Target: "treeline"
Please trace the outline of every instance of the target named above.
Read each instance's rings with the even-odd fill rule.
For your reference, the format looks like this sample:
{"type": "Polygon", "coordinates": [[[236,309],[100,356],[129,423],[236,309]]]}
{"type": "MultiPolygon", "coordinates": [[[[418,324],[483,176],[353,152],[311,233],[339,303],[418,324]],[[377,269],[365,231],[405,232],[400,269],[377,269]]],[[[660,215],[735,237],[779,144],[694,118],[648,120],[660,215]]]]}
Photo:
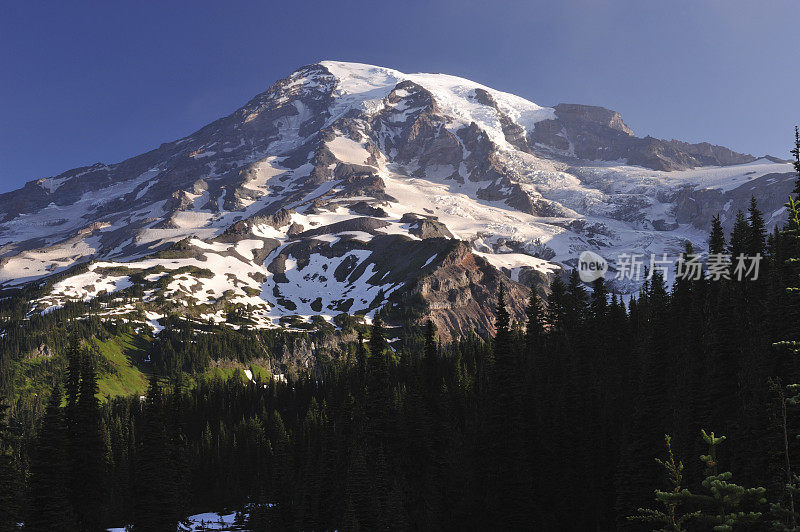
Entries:
{"type": "MultiPolygon", "coordinates": [[[[10,300],[0,303],[0,320],[3,330],[0,336],[0,395],[9,396],[10,410],[24,437],[32,435],[35,422],[44,412],[49,392],[66,369],[66,353],[71,339],[105,342],[126,337],[136,337],[136,348],[125,350],[130,362],[146,373],[155,372],[166,378],[173,378],[179,373],[197,375],[213,367],[217,362],[245,364],[270,358],[270,363],[281,372],[286,372],[282,364],[294,357],[298,350],[310,351],[310,345],[314,342],[316,354],[322,358],[330,357],[329,348],[324,346],[335,328],[329,324],[314,331],[274,329],[258,329],[245,327],[235,330],[224,324],[203,323],[171,314],[161,319],[163,329],[155,337],[146,323],[104,316],[106,309],[95,302],[68,302],[65,307],[43,315],[34,312],[28,317],[17,316],[13,311],[18,305],[10,300]]],[[[106,361],[96,357],[98,376],[114,379],[115,368],[106,361]]],[[[344,329],[352,332],[353,324],[338,318],[344,329]]]]}
{"type": "MultiPolygon", "coordinates": [[[[327,361],[318,374],[303,374],[290,382],[216,380],[185,387],[181,371],[169,371],[170,378],[152,378],[147,398],[121,398],[99,405],[92,356],[75,343],[70,346],[62,407],[57,385],[39,427],[24,478],[15,475],[14,456],[0,454],[0,532],[23,520],[28,530],[100,530],[102,526],[133,523],[136,531],[173,530],[181,516],[222,507],[249,508],[249,530],[648,530],[654,524],[628,518],[662,503],[665,523],[689,515],[670,530],[792,530],[798,516],[790,510],[800,489],[785,489],[798,469],[800,420],[786,386],[800,382],[795,340],[800,338],[797,298],[800,216],[793,202],[787,227],[766,236],[763,217],[754,200],[748,213],[740,213],[727,239],[716,217],[709,239],[710,252],[764,256],[758,280],[677,279],[669,288],[660,272],[654,272],[637,296],[624,303],[598,279],[588,291],[575,272],[566,280],[555,278],[545,303],[532,291],[525,323],[510,323],[502,286],[498,287],[496,335],[488,340],[471,335],[442,347],[432,325],[405,338],[402,348],[392,349],[379,318],[363,342],[361,338],[327,361]],[[665,456],[665,434],[672,453],[665,456]]],[[[5,449],[13,432],[0,423],[5,449]]],[[[194,341],[191,336],[166,340],[179,344],[194,341]]]]}

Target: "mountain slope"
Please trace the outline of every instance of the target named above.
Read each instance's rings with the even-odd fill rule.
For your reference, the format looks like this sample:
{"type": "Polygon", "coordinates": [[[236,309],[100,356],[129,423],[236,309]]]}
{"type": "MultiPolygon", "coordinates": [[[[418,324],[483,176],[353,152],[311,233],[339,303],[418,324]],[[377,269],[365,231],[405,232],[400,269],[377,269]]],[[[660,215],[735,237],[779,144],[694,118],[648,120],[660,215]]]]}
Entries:
{"type": "Polygon", "coordinates": [[[386,304],[412,306],[450,330],[492,329],[492,318],[484,305],[501,281],[509,285],[516,312],[521,313],[526,284],[545,281],[587,248],[613,259],[618,252],[679,253],[687,239],[702,249],[711,216],[721,211],[728,223],[755,193],[770,222],[777,219],[794,180],[788,164],[737,153],[718,146],[636,137],[617,113],[601,108],[562,103],[551,109],[461,78],[439,74],[409,74],[370,65],[326,61],[299,69],[233,113],[185,138],[115,165],[98,164],[28,183],[21,190],[0,194],[0,282],[7,290],[48,277],[40,298],[32,304],[38,312],[51,310],[73,299],[87,300],[109,292],[136,298],[108,298],[110,315],[136,314],[157,331],[159,317],[176,312],[199,319],[267,327],[299,323],[319,314],[329,321],[339,313],[372,313],[386,304]]]}

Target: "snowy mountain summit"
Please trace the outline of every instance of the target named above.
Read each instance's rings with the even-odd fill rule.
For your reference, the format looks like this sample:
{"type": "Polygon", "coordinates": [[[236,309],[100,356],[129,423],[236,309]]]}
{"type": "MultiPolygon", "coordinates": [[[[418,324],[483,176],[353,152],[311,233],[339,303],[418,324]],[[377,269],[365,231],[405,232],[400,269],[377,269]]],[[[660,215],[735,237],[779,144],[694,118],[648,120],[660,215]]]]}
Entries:
{"type": "Polygon", "coordinates": [[[754,194],[770,222],[777,222],[794,180],[789,163],[737,153],[720,146],[637,137],[614,110],[568,103],[549,107],[457,77],[441,74],[409,74],[370,65],[325,61],[298,69],[235,112],[186,137],[117,164],[97,164],[27,183],[23,188],[0,196],[0,286],[8,293],[36,280],[37,294],[31,310],[42,313],[75,300],[103,299],[107,314],[148,320],[157,331],[159,317],[177,313],[200,321],[235,322],[261,328],[300,324],[345,313],[370,315],[385,305],[419,310],[421,316],[431,316],[445,332],[492,328],[491,303],[499,282],[508,284],[515,311],[520,312],[530,283],[542,285],[588,248],[613,261],[618,253],[680,253],[686,240],[703,249],[711,217],[721,212],[728,225],[754,194]]]}

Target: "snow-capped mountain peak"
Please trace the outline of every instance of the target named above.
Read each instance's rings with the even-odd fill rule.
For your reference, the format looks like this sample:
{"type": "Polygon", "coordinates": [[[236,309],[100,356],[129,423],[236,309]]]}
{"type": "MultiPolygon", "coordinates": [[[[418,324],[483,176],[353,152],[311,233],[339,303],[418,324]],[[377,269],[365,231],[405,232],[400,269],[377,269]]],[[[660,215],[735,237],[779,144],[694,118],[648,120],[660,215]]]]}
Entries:
{"type": "Polygon", "coordinates": [[[556,118],[553,108],[545,108],[518,96],[492,89],[467,79],[445,74],[404,74],[395,70],[365,64],[322,61],[320,65],[329,71],[337,80],[334,94],[338,102],[337,110],[358,109],[366,113],[375,112],[384,107],[384,101],[395,89],[397,98],[407,95],[408,91],[397,87],[404,81],[418,86],[429,92],[436,103],[437,109],[451,120],[451,127],[455,129],[475,123],[485,131],[491,140],[499,145],[507,145],[499,113],[504,113],[527,132],[532,132],[536,122],[556,118]],[[487,98],[493,100],[497,110],[486,104],[487,98]]]}
{"type": "MultiPolygon", "coordinates": [[[[378,66],[325,61],[299,69],[231,114],[182,139],[117,164],[98,164],[30,182],[20,190],[0,195],[0,282],[7,288],[48,277],[36,311],[117,292],[136,293],[152,317],[174,312],[219,321],[238,307],[252,326],[272,326],[317,315],[329,320],[341,312],[373,314],[381,305],[414,303],[446,329],[491,328],[491,317],[483,304],[501,280],[507,281],[520,311],[526,283],[542,283],[587,248],[611,258],[618,252],[679,252],[688,238],[702,249],[710,217],[720,211],[727,221],[755,195],[772,223],[779,219],[783,202],[794,181],[788,164],[752,157],[717,146],[636,137],[615,111],[567,103],[545,108],[523,98],[446,74],[408,74],[378,66]]],[[[111,310],[116,315],[132,311],[130,302],[111,310]]]]}

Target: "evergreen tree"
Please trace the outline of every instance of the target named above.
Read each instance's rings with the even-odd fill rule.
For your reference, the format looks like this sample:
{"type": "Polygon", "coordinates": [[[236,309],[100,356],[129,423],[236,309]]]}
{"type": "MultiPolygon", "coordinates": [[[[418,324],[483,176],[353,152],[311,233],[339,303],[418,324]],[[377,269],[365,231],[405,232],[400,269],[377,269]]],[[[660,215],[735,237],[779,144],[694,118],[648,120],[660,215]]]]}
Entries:
{"type": "MultiPolygon", "coordinates": [[[[178,371],[173,382],[173,391],[169,407],[168,435],[169,439],[169,452],[171,467],[168,471],[173,474],[173,483],[174,491],[170,490],[175,497],[173,515],[178,516],[186,515],[186,511],[189,504],[189,491],[190,487],[188,482],[189,476],[187,455],[188,445],[185,429],[185,415],[183,409],[184,390],[185,384],[183,371],[178,371]]],[[[247,467],[253,467],[250,463],[247,467]]],[[[257,380],[256,385],[260,384],[257,380]]]]}
{"type": "Polygon", "coordinates": [[[143,415],[143,420],[139,433],[141,438],[136,453],[134,517],[133,525],[136,532],[174,531],[177,527],[179,518],[176,512],[177,506],[177,489],[173,456],[171,452],[172,446],[167,433],[167,420],[164,401],[157,375],[153,374],[150,379],[143,415]]]}
{"type": "Polygon", "coordinates": [[[702,430],[702,436],[708,447],[708,454],[701,455],[700,459],[706,466],[707,475],[701,484],[707,493],[690,496],[692,500],[704,506],[698,516],[699,520],[712,526],[714,531],[725,532],[733,531],[737,526],[758,521],[761,517],[761,512],[748,510],[743,507],[750,505],[758,506],[767,503],[764,497],[765,489],[760,487],[754,488],[746,488],[731,482],[732,472],[719,472],[717,453],[717,446],[726,440],[724,436],[717,437],[713,432],[709,434],[702,430]]]}
{"type": "MultiPolygon", "coordinates": [[[[773,529],[788,532],[800,532],[800,512],[796,506],[800,500],[800,477],[792,471],[787,421],[787,405],[794,406],[800,403],[800,384],[794,379],[786,388],[786,393],[779,387],[782,380],[778,378],[772,382],[778,387],[777,391],[780,400],[784,447],[785,466],[783,472],[789,479],[784,483],[785,495],[788,500],[771,504],[771,512],[774,519],[773,529]]],[[[787,206],[789,213],[789,220],[783,231],[775,234],[775,240],[786,239],[786,254],[784,270],[792,274],[784,281],[788,285],[785,289],[786,294],[795,299],[800,292],[798,284],[797,266],[800,262],[797,243],[800,239],[800,201],[790,196],[787,206]]],[[[800,341],[795,338],[784,338],[772,344],[779,349],[778,359],[782,359],[782,353],[790,353],[796,357],[800,352],[800,341]]],[[[791,151],[795,159],[794,164],[798,177],[793,194],[800,194],[800,134],[795,126],[795,146],[791,151]]],[[[790,323],[797,321],[797,305],[784,304],[782,315],[789,314],[790,323]]],[[[785,368],[790,364],[781,364],[785,368]]]]}
{"type": "Polygon", "coordinates": [[[368,426],[369,433],[378,445],[387,445],[389,435],[392,394],[388,356],[388,348],[381,318],[376,318],[373,323],[369,343],[369,357],[367,361],[367,374],[366,391],[368,426]]]}
{"type": "Polygon", "coordinates": [[[641,372],[635,397],[629,431],[626,435],[618,469],[615,473],[616,507],[619,527],[623,529],[631,525],[625,518],[644,505],[647,499],[648,488],[658,476],[659,468],[652,460],[658,453],[657,442],[663,434],[670,432],[673,420],[664,414],[663,405],[670,404],[674,385],[673,372],[677,371],[670,359],[670,337],[668,305],[669,301],[661,272],[655,271],[639,303],[643,314],[636,355],[641,359],[641,372]]]}
{"type": "Polygon", "coordinates": [[[49,532],[55,530],[71,530],[75,525],[72,519],[72,511],[68,496],[68,467],[66,426],[63,408],[61,407],[62,397],[61,387],[57,384],[52,391],[36,442],[35,450],[32,457],[28,487],[27,510],[24,529],[36,532],[49,532]]]}
{"type": "Polygon", "coordinates": [[[347,509],[345,509],[345,524],[351,528],[355,527],[364,530],[373,530],[377,528],[379,517],[377,495],[372,488],[364,450],[362,446],[354,442],[349,454],[349,465],[346,476],[346,486],[345,497],[352,502],[355,509],[355,518],[347,514],[347,509]]]}
{"type": "Polygon", "coordinates": [[[728,252],[734,260],[741,254],[746,254],[751,240],[750,227],[744,214],[741,210],[737,211],[737,212],[728,248],[728,252]]]}
{"type": "Polygon", "coordinates": [[[712,222],[711,235],[709,241],[709,254],[718,254],[725,253],[726,243],[719,215],[717,215],[712,217],[712,222]]]}
{"type": "Polygon", "coordinates": [[[434,398],[438,391],[438,387],[440,380],[438,374],[438,348],[436,340],[436,327],[430,319],[426,321],[424,350],[423,377],[425,384],[425,399],[429,406],[433,407],[434,398]]]}
{"type": "Polygon", "coordinates": [[[688,492],[685,487],[683,476],[684,464],[680,461],[676,461],[672,448],[670,435],[665,435],[666,460],[655,458],[656,462],[665,470],[667,479],[671,486],[669,491],[655,490],[655,499],[664,509],[649,509],[639,508],[638,514],[627,518],[631,520],[647,522],[662,526],[652,529],[656,532],[686,532],[688,522],[700,516],[700,511],[686,512],[682,507],[687,503],[686,496],[688,492]]]}
{"type": "MultiPolygon", "coordinates": [[[[82,360],[82,354],[77,334],[72,334],[69,340],[69,344],[66,355],[68,363],[65,379],[66,397],[67,401],[68,413],[72,413],[78,402],[80,390],[80,384],[82,360]]],[[[75,422],[75,419],[70,419],[69,422],[75,422]]]]}
{"type": "Polygon", "coordinates": [[[9,407],[5,397],[0,394],[0,532],[10,532],[17,529],[17,524],[19,520],[18,480],[13,453],[12,443],[13,439],[9,425],[7,412],[9,407]]]}
{"type": "Polygon", "coordinates": [[[342,520],[342,532],[358,532],[360,529],[352,498],[348,495],[346,498],[346,503],[344,513],[342,520]]]}
{"type": "Polygon", "coordinates": [[[72,488],[74,492],[73,504],[76,516],[78,529],[82,532],[95,532],[103,530],[103,526],[106,497],[107,449],[101,417],[99,401],[95,394],[99,393],[94,360],[88,352],[82,357],[78,403],[75,408],[77,436],[72,474],[75,475],[72,488]]]}
{"type": "Polygon", "coordinates": [[[504,285],[500,283],[496,310],[495,335],[493,343],[493,361],[490,383],[483,438],[487,457],[491,457],[485,465],[486,481],[486,511],[487,525],[499,525],[508,530],[522,530],[529,524],[527,501],[528,491],[525,487],[524,469],[526,461],[523,442],[524,435],[522,410],[521,367],[515,353],[510,326],[510,317],[506,304],[506,293],[504,285]]]}
{"type": "Polygon", "coordinates": [[[543,339],[545,334],[544,323],[544,310],[540,299],[536,291],[535,287],[531,287],[531,294],[526,311],[526,315],[527,319],[526,324],[525,339],[527,355],[529,361],[533,362],[538,353],[542,348],[543,339]]]}
{"type": "MultiPolygon", "coordinates": [[[[800,201],[790,197],[789,201],[786,205],[789,211],[789,220],[786,228],[783,232],[783,235],[788,238],[800,242],[800,201]]],[[[772,344],[776,347],[787,350],[796,355],[800,353],[800,341],[792,339],[784,339],[772,344]]],[[[794,278],[786,280],[789,286],[785,289],[788,294],[796,297],[800,292],[799,281],[795,272],[794,278]]],[[[800,255],[793,254],[786,259],[786,263],[791,266],[797,266],[800,262],[800,255]]],[[[794,387],[792,390],[792,395],[795,400],[800,399],[800,388],[794,387]]]]}
{"type": "Polygon", "coordinates": [[[546,307],[546,322],[552,331],[564,332],[566,324],[566,286],[563,281],[559,276],[555,276],[551,283],[549,296],[546,307]]]}
{"type": "Polygon", "coordinates": [[[798,175],[793,193],[794,194],[800,195],[800,131],[798,130],[798,126],[795,126],[795,142],[794,147],[790,151],[794,159],[793,163],[796,175],[798,175]]]}
{"type": "Polygon", "coordinates": [[[361,403],[365,401],[367,374],[367,353],[364,344],[364,339],[362,331],[358,331],[357,338],[356,352],[357,374],[357,382],[358,398],[361,403]]]}
{"type": "Polygon", "coordinates": [[[792,475],[792,480],[785,485],[786,495],[791,504],[777,503],[770,503],[771,516],[773,517],[772,525],[773,530],[780,532],[800,532],[800,513],[795,506],[795,501],[800,501],[800,476],[792,475]]]}
{"type": "Polygon", "coordinates": [[[748,240],[746,247],[746,254],[749,256],[755,256],[759,254],[764,257],[766,251],[765,244],[767,234],[765,221],[761,212],[758,208],[755,196],[751,196],[750,205],[748,211],[748,219],[749,223],[748,240]]]}
{"type": "Polygon", "coordinates": [[[581,337],[584,331],[582,327],[587,316],[588,307],[587,294],[576,268],[570,274],[566,288],[565,309],[565,325],[568,335],[573,339],[573,343],[580,343],[581,337]]]}
{"type": "Polygon", "coordinates": [[[604,325],[604,323],[608,306],[608,292],[605,286],[604,278],[600,277],[592,283],[592,292],[590,300],[590,310],[593,320],[598,324],[604,325]]]}
{"type": "Polygon", "coordinates": [[[759,522],[763,514],[754,509],[766,503],[764,488],[747,488],[732,482],[732,472],[719,472],[717,448],[726,438],[716,436],[703,430],[701,434],[708,447],[708,453],[699,457],[706,467],[706,477],[702,482],[703,493],[693,493],[682,485],[682,463],[676,463],[670,449],[670,438],[667,437],[668,458],[667,462],[656,460],[667,470],[673,489],[667,493],[656,489],[656,498],[666,510],[648,510],[640,509],[638,514],[632,519],[653,522],[664,525],[662,531],[680,532],[686,530],[683,525],[688,521],[696,521],[707,525],[716,532],[731,532],[739,527],[759,522]],[[687,513],[679,513],[684,505],[700,509],[687,513]]]}
{"type": "Polygon", "coordinates": [[[80,463],[78,457],[81,450],[81,429],[78,411],[78,403],[80,394],[81,374],[83,355],[78,334],[74,331],[70,336],[67,351],[66,349],[67,368],[64,378],[66,401],[66,407],[64,413],[66,433],[66,452],[68,459],[67,470],[68,495],[73,512],[73,517],[75,519],[74,510],[79,503],[78,499],[82,489],[81,483],[80,463]]]}

